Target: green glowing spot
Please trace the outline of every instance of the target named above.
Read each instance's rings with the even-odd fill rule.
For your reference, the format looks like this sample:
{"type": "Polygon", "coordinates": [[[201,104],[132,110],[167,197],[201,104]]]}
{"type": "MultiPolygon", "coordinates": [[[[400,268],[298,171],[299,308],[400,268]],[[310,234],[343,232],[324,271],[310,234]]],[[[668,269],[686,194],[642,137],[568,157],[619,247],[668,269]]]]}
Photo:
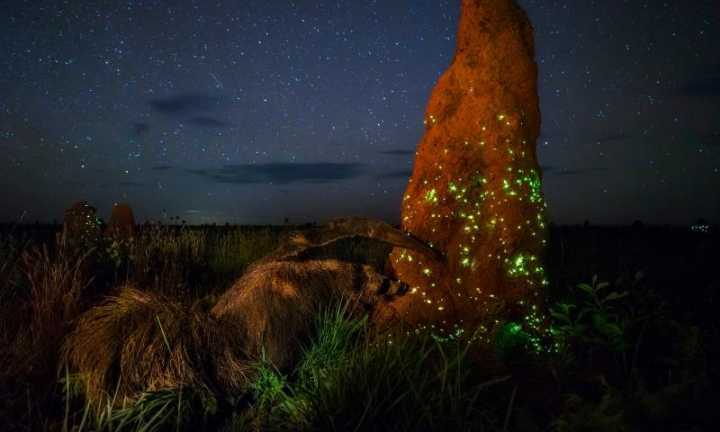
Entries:
{"type": "Polygon", "coordinates": [[[515,358],[525,352],[534,348],[533,337],[525,331],[520,323],[512,322],[508,322],[500,327],[496,335],[494,343],[496,352],[500,359],[505,360],[515,358]]]}
{"type": "Polygon", "coordinates": [[[430,276],[432,272],[431,269],[427,268],[426,268],[424,269],[423,270],[423,274],[427,275],[425,276],[430,276]]]}
{"type": "Polygon", "coordinates": [[[528,261],[534,261],[534,256],[527,257],[522,254],[518,254],[509,260],[509,266],[507,270],[508,275],[512,277],[525,276],[530,276],[530,271],[527,266],[528,261]]]}
{"type": "Polygon", "coordinates": [[[434,189],[432,189],[426,193],[425,198],[426,202],[433,204],[437,204],[439,200],[436,189],[432,188],[434,189]]]}

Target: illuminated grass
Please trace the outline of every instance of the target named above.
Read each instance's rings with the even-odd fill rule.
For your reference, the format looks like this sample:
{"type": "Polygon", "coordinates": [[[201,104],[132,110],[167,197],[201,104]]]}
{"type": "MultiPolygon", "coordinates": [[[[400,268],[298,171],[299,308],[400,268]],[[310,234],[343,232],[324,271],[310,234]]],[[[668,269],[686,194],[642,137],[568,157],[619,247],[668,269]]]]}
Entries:
{"type": "Polygon", "coordinates": [[[473,338],[434,338],[430,335],[377,338],[372,335],[365,320],[347,319],[344,308],[340,307],[319,316],[317,336],[306,349],[302,360],[289,378],[263,365],[261,378],[264,385],[255,387],[267,390],[255,395],[261,427],[278,430],[493,430],[497,425],[497,407],[485,398],[490,388],[508,379],[504,377],[488,380],[482,377],[467,355],[473,338]]]}

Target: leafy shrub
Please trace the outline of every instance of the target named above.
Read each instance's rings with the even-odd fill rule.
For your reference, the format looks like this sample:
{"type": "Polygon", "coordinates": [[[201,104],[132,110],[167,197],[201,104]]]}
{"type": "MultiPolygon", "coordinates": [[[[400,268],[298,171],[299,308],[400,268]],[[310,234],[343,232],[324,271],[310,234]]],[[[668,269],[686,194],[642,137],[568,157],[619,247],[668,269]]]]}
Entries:
{"type": "Polygon", "coordinates": [[[549,310],[555,321],[552,331],[559,344],[562,355],[567,363],[577,360],[583,361],[590,357],[596,349],[605,349],[617,353],[625,352],[628,348],[626,333],[629,318],[623,309],[618,305],[618,301],[628,296],[628,292],[608,291],[609,283],[605,282],[599,282],[596,275],[590,284],[582,283],[577,285],[579,297],[575,302],[558,303],[549,310]]]}

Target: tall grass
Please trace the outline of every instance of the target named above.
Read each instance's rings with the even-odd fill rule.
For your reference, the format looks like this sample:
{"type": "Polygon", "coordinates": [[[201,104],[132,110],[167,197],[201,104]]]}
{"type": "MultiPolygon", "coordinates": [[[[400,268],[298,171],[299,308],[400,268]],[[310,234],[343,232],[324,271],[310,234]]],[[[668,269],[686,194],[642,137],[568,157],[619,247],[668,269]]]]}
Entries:
{"type": "Polygon", "coordinates": [[[13,264],[19,275],[15,281],[2,287],[6,297],[3,301],[3,345],[0,351],[3,364],[0,373],[0,387],[4,388],[0,412],[15,412],[20,406],[27,422],[35,416],[41,417],[47,414],[48,405],[52,405],[54,385],[56,381],[59,347],[72,322],[83,309],[82,297],[92,280],[84,266],[87,254],[77,255],[60,248],[56,254],[49,253],[47,247],[32,247],[21,250],[18,260],[13,264]]]}
{"type": "MultiPolygon", "coordinates": [[[[262,358],[255,362],[247,376],[253,377],[246,389],[229,394],[208,393],[202,383],[178,380],[152,384],[131,399],[122,389],[123,384],[118,382],[114,393],[103,398],[97,404],[96,391],[85,377],[77,377],[73,386],[67,384],[68,396],[78,391],[85,395],[85,408],[66,416],[65,424],[78,430],[89,427],[101,431],[137,430],[148,431],[199,428],[210,430],[224,422],[224,430],[289,431],[333,430],[338,431],[386,430],[398,431],[469,430],[502,430],[504,417],[511,417],[506,405],[512,391],[508,386],[509,376],[488,378],[467,355],[475,342],[473,337],[441,340],[430,335],[381,335],[374,333],[365,318],[352,318],[346,303],[319,314],[314,336],[294,369],[282,372],[262,358]]],[[[172,356],[180,349],[201,351],[206,347],[183,344],[172,329],[160,324],[157,333],[162,340],[158,345],[172,356]]],[[[203,366],[187,362],[187,368],[199,368],[203,366]]],[[[167,370],[173,370],[172,362],[166,362],[167,370]]]]}
{"type": "Polygon", "coordinates": [[[208,418],[216,413],[217,407],[214,399],[195,393],[190,389],[178,388],[144,392],[136,400],[121,399],[116,394],[104,401],[102,406],[94,406],[88,400],[81,409],[74,412],[70,408],[74,399],[82,392],[82,380],[68,375],[64,383],[65,388],[66,412],[62,428],[63,432],[68,431],[80,432],[84,431],[109,432],[131,431],[152,432],[160,430],[180,430],[195,429],[203,426],[208,418]]]}
{"type": "Polygon", "coordinates": [[[248,265],[271,252],[277,246],[280,235],[279,231],[268,228],[262,228],[251,231],[247,229],[237,228],[231,228],[210,237],[210,249],[208,253],[209,266],[213,273],[223,275],[228,274],[235,277],[242,273],[248,265]]]}
{"type": "Polygon", "coordinates": [[[151,290],[167,295],[185,298],[191,297],[195,299],[226,289],[232,281],[241,275],[249,264],[270,252],[276,247],[281,231],[277,229],[265,228],[250,229],[239,227],[218,228],[214,230],[203,230],[194,228],[158,225],[148,225],[138,229],[136,237],[122,242],[108,245],[109,255],[114,256],[118,268],[124,269],[125,273],[118,276],[151,290]]]}
{"type": "Polygon", "coordinates": [[[365,319],[348,319],[345,307],[341,306],[324,313],[319,317],[316,336],[308,347],[296,369],[286,376],[264,362],[258,363],[258,378],[254,385],[253,425],[258,430],[391,430],[395,431],[436,430],[498,430],[498,404],[489,402],[489,395],[494,386],[509,379],[505,377],[490,379],[482,374],[467,355],[473,344],[472,337],[441,342],[430,335],[410,336],[405,334],[392,337],[374,334],[365,319]]]}
{"type": "MultiPolygon", "coordinates": [[[[190,303],[226,288],[242,273],[248,264],[274,248],[282,231],[277,229],[230,227],[211,230],[186,227],[150,225],[141,227],[134,238],[124,239],[107,238],[88,245],[91,249],[75,247],[58,235],[34,236],[32,231],[4,232],[0,239],[0,418],[10,418],[7,428],[37,425],[37,421],[51,421],[57,414],[57,372],[59,368],[60,346],[80,313],[90,307],[114,286],[137,282],[147,290],[174,298],[181,298],[190,303]]],[[[188,331],[186,340],[191,340],[193,336],[212,338],[188,331]]],[[[202,303],[194,311],[199,314],[202,303]]]]}
{"type": "Polygon", "coordinates": [[[24,272],[29,284],[31,303],[30,332],[36,345],[54,341],[56,347],[58,342],[66,334],[67,327],[80,311],[81,296],[90,284],[92,279],[82,267],[90,252],[77,256],[71,256],[64,249],[60,249],[58,255],[52,258],[46,247],[32,249],[23,253],[22,257],[24,272]]]}
{"type": "MultiPolygon", "coordinates": [[[[713,404],[716,397],[718,329],[715,320],[702,327],[691,326],[680,316],[654,313],[650,295],[631,286],[629,292],[616,312],[625,314],[609,321],[626,323],[623,333],[631,350],[630,381],[613,351],[591,338],[571,337],[573,352],[592,352],[592,356],[576,355],[572,363],[540,364],[550,381],[535,382],[525,364],[511,367],[513,378],[490,373],[492,360],[478,355],[477,345],[494,342],[485,334],[434,338],[430,333],[411,337],[401,332],[386,338],[374,333],[366,320],[351,317],[346,304],[319,315],[314,335],[293,368],[281,371],[261,358],[234,363],[238,357],[228,355],[228,377],[242,369],[242,385],[223,385],[214,366],[237,343],[223,338],[222,323],[210,321],[206,313],[215,293],[226,288],[250,263],[275,247],[282,229],[229,227],[207,228],[143,226],[127,244],[99,243],[98,248],[117,248],[115,255],[99,249],[90,256],[49,243],[39,249],[21,233],[0,237],[0,424],[3,430],[125,431],[130,430],[299,430],[508,430],[663,430],[667,425],[677,430],[713,430],[719,421],[713,404]],[[136,300],[148,299],[141,324],[110,319],[103,328],[88,321],[80,340],[116,351],[101,386],[89,387],[88,375],[76,376],[59,367],[59,346],[71,328],[77,328],[78,314],[95,305],[104,289],[135,283],[144,288],[136,300]],[[120,368],[129,373],[132,381],[116,380],[120,368]],[[128,346],[116,344],[129,336],[136,341],[128,346]],[[65,375],[61,386],[56,385],[58,369],[65,375]]],[[[325,253],[352,258],[362,257],[380,266],[388,251],[351,240],[325,253]]],[[[589,313],[584,321],[572,316],[590,337],[594,327],[605,328],[608,322],[589,313]]],[[[579,313],[584,301],[570,296],[566,300],[579,313]]],[[[86,370],[102,363],[85,357],[86,370]]],[[[122,298],[122,292],[113,288],[110,295],[122,298]]]]}

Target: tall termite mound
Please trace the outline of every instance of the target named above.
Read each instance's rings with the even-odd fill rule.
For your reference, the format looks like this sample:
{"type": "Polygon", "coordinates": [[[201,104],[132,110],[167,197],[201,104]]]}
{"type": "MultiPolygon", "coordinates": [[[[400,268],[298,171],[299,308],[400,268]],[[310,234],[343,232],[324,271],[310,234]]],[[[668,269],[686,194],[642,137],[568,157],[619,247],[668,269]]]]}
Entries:
{"type": "Polygon", "coordinates": [[[537,326],[542,287],[547,284],[542,263],[546,234],[540,171],[535,149],[540,129],[540,114],[537,87],[537,66],[534,60],[533,29],[525,12],[512,0],[462,0],[456,51],[452,63],[436,84],[427,107],[425,118],[426,131],[417,149],[413,172],[403,199],[401,217],[402,228],[446,254],[446,262],[429,262],[420,255],[396,248],[391,255],[391,262],[397,277],[410,285],[412,294],[398,300],[384,313],[411,323],[478,324],[491,313],[537,326]]]}
{"type": "Polygon", "coordinates": [[[65,245],[75,248],[88,249],[96,246],[100,238],[101,232],[100,228],[101,222],[97,215],[97,211],[85,201],[77,201],[64,212],[63,229],[60,236],[60,242],[65,245]]]}
{"type": "Polygon", "coordinates": [[[120,239],[126,239],[134,236],[135,230],[135,221],[133,211],[129,204],[125,203],[115,203],[112,208],[111,215],[106,230],[105,235],[120,239]]]}

